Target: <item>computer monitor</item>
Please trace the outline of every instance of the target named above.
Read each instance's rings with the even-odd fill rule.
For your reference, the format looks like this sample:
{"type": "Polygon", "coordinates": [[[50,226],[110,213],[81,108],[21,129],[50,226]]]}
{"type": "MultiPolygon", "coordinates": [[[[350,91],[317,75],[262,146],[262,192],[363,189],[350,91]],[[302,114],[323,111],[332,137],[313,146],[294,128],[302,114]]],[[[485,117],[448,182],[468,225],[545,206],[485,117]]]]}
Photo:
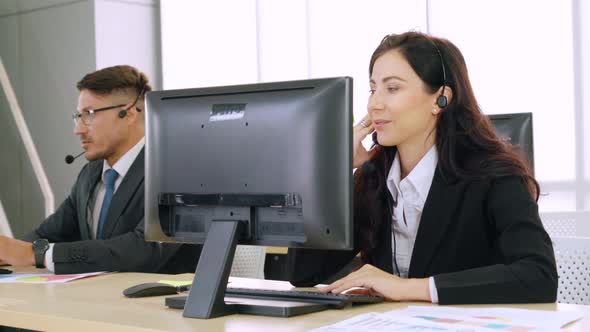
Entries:
{"type": "Polygon", "coordinates": [[[184,311],[186,317],[209,318],[231,313],[232,309],[223,300],[236,244],[246,244],[324,249],[353,249],[352,194],[352,78],[346,77],[295,81],[149,92],[146,98],[145,232],[147,241],[204,243],[203,249],[184,311]]]}
{"type": "Polygon", "coordinates": [[[489,115],[497,135],[507,143],[515,147],[516,149],[523,157],[528,164],[532,172],[534,173],[534,160],[533,137],[533,126],[532,113],[521,113],[503,114],[489,115]]]}

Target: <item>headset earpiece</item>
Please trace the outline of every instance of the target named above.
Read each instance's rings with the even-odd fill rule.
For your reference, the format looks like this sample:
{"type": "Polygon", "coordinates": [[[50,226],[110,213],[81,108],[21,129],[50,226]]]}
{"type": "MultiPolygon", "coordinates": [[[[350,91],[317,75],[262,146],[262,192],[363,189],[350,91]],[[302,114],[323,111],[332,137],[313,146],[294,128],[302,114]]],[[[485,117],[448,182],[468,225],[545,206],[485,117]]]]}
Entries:
{"type": "Polygon", "coordinates": [[[121,110],[118,114],[119,118],[122,118],[120,119],[124,118],[127,114],[127,110],[121,110]]]}
{"type": "Polygon", "coordinates": [[[439,95],[436,102],[438,107],[442,109],[443,109],[447,106],[448,100],[447,102],[447,98],[444,94],[440,94],[442,95],[439,95]]]}

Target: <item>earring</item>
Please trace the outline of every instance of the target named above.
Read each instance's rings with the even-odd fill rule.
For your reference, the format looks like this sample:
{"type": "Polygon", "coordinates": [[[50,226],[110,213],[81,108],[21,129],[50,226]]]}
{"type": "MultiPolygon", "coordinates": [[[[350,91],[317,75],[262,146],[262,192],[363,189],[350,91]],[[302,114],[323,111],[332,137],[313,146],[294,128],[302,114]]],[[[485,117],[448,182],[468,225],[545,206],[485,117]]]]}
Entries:
{"type": "Polygon", "coordinates": [[[434,115],[438,114],[439,110],[440,109],[434,108],[432,111],[432,112],[434,115]]]}

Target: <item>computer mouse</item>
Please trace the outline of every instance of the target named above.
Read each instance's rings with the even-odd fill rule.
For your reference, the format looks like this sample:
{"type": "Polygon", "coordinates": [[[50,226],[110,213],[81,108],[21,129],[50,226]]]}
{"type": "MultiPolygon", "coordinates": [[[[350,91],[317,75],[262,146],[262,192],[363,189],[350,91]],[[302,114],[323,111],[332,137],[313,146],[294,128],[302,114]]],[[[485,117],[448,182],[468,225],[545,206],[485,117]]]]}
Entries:
{"type": "Polygon", "coordinates": [[[134,297],[132,298],[141,297],[157,296],[166,295],[170,295],[177,294],[178,288],[174,286],[162,283],[152,282],[154,283],[144,283],[133,286],[128,288],[123,291],[123,295],[127,297],[134,297]]]}

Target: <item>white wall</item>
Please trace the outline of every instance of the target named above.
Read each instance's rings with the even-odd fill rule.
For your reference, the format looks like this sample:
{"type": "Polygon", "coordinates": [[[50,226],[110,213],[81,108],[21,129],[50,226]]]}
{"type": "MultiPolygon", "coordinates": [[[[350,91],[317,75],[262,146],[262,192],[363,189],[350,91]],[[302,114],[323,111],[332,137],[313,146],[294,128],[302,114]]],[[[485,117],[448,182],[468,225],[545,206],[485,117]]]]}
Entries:
{"type": "Polygon", "coordinates": [[[572,9],[571,2],[559,0],[523,0],[517,1],[505,0],[487,1],[449,0],[429,0],[430,33],[448,38],[460,48],[466,59],[472,84],[483,112],[487,114],[533,112],[535,167],[535,175],[541,183],[542,195],[539,203],[542,211],[576,210],[576,137],[575,126],[572,9]]]}
{"type": "MultiPolygon", "coordinates": [[[[574,15],[574,21],[577,27],[578,34],[574,36],[576,41],[579,42],[577,50],[576,63],[578,65],[576,73],[578,87],[576,90],[577,94],[576,96],[577,106],[580,111],[580,121],[583,125],[583,129],[590,129],[590,2],[583,0],[575,0],[573,9],[574,15]]],[[[581,140],[584,144],[583,148],[578,152],[584,156],[582,159],[584,167],[582,172],[584,176],[585,182],[578,184],[587,190],[583,198],[585,208],[590,210],[590,191],[586,188],[590,187],[590,159],[590,130],[581,130],[580,134],[581,140]]]]}
{"type": "Polygon", "coordinates": [[[95,26],[95,46],[96,68],[98,69],[115,65],[128,64],[140,69],[149,77],[154,89],[161,89],[161,73],[159,3],[155,0],[116,1],[110,0],[95,0],[94,4],[95,26]]]}
{"type": "Polygon", "coordinates": [[[584,128],[590,128],[590,117],[584,117],[584,110],[589,104],[590,88],[586,86],[590,71],[584,61],[590,58],[590,6],[587,1],[537,0],[494,0],[348,1],[344,0],[288,1],[257,0],[238,1],[224,0],[212,5],[207,1],[184,2],[163,0],[161,4],[162,12],[163,68],[164,88],[180,88],[346,75],[355,77],[354,110],[357,120],[366,110],[368,58],[384,34],[414,29],[450,39],[461,49],[466,59],[475,93],[484,112],[488,114],[526,112],[533,112],[534,124],[535,171],[542,188],[540,208],[545,211],[590,209],[590,182],[584,178],[590,174],[590,144],[585,144],[584,128]],[[574,24],[580,25],[576,44],[574,24]]]}
{"type": "Polygon", "coordinates": [[[346,0],[332,0],[312,1],[290,0],[281,1],[265,0],[220,0],[213,3],[203,0],[181,2],[165,0],[161,2],[163,82],[165,89],[170,89],[324,77],[335,76],[352,76],[354,80],[354,112],[357,119],[365,113],[368,94],[368,59],[378,43],[386,34],[411,29],[426,30],[426,24],[424,1],[372,0],[369,7],[365,2],[346,0]]]}
{"type": "Polygon", "coordinates": [[[256,4],[256,0],[247,0],[239,1],[227,0],[205,1],[161,1],[163,85],[165,89],[171,89],[189,87],[224,85],[254,82],[258,80],[257,67],[256,4]]]}

